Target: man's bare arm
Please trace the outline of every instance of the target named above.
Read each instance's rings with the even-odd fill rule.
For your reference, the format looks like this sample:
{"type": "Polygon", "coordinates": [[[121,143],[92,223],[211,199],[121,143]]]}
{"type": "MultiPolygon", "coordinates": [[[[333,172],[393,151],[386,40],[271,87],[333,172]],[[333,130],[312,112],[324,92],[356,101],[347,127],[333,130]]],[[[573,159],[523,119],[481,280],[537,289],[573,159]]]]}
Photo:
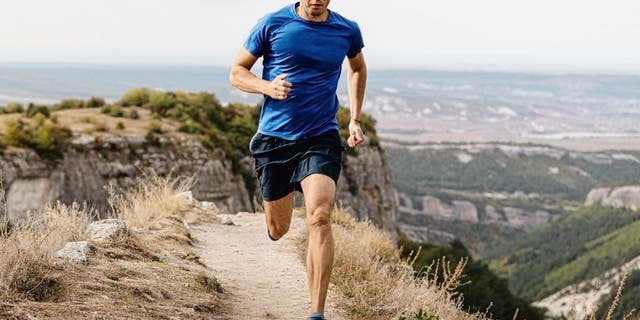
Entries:
{"type": "Polygon", "coordinates": [[[250,71],[258,58],[252,55],[250,52],[243,48],[239,52],[230,72],[230,83],[235,87],[245,92],[261,94],[267,95],[273,99],[282,100],[286,99],[291,89],[291,83],[285,81],[287,74],[280,74],[272,81],[267,81],[259,78],[250,71]]]}
{"type": "Polygon", "coordinates": [[[351,147],[355,147],[364,142],[364,135],[360,126],[360,122],[361,110],[364,98],[367,76],[367,69],[362,51],[356,56],[348,60],[348,71],[347,76],[348,84],[349,100],[351,119],[349,125],[349,129],[350,135],[346,143],[351,147]]]}

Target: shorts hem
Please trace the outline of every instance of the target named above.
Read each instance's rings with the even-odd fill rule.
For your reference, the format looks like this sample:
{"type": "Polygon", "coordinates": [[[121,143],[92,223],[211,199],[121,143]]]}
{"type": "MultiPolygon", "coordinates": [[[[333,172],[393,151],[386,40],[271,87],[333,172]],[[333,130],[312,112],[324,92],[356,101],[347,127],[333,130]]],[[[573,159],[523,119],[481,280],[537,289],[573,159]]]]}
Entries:
{"type": "MultiPolygon", "coordinates": [[[[305,173],[303,177],[298,181],[295,181],[296,184],[301,185],[301,183],[304,179],[313,174],[321,174],[328,177],[333,180],[336,186],[337,187],[340,174],[338,172],[338,177],[336,178],[325,172],[321,171],[311,171],[306,173],[305,173]]],[[[300,189],[301,190],[302,190],[301,186],[300,189]]]]}
{"type": "Polygon", "coordinates": [[[273,196],[266,197],[263,192],[263,196],[262,194],[263,201],[269,201],[267,202],[275,201],[279,200],[290,194],[291,192],[295,192],[296,190],[292,188],[292,189],[288,191],[281,194],[278,194],[274,196],[273,196]]]}

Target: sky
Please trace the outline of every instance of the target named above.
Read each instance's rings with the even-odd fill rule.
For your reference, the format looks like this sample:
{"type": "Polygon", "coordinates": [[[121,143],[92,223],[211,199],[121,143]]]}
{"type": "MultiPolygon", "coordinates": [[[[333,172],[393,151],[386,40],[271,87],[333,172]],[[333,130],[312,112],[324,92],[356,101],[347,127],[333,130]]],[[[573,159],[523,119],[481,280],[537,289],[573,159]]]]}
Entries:
{"type": "MultiPolygon", "coordinates": [[[[419,69],[615,73],[640,74],[640,0],[448,0],[444,1],[416,0],[389,1],[333,0],[328,8],[360,23],[365,43],[364,54],[370,69],[412,68],[419,69]]],[[[232,62],[253,24],[263,15],[293,2],[281,0],[30,0],[7,1],[2,4],[0,19],[0,62],[53,62],[119,64],[183,64],[228,66],[232,62]]]]}

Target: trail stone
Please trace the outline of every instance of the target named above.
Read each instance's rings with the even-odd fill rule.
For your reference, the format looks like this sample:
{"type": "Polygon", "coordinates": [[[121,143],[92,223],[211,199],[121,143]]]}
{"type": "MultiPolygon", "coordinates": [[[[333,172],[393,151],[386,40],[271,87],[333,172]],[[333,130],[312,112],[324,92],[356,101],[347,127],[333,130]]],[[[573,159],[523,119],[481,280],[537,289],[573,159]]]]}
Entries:
{"type": "Polygon", "coordinates": [[[87,262],[87,254],[92,250],[92,246],[90,245],[88,241],[80,241],[76,242],[69,242],[61,249],[57,253],[57,257],[61,259],[69,260],[82,263],[87,262]]]}
{"type": "Polygon", "coordinates": [[[220,215],[219,218],[220,223],[224,225],[228,225],[232,226],[236,224],[230,219],[229,215],[220,215]]]}
{"type": "Polygon", "coordinates": [[[218,212],[218,208],[214,202],[213,202],[204,201],[200,202],[200,207],[205,210],[210,211],[218,212]]]}
{"type": "Polygon", "coordinates": [[[116,238],[118,236],[126,232],[126,224],[124,221],[117,219],[107,219],[103,220],[96,221],[90,224],[87,229],[87,233],[90,239],[94,241],[103,241],[116,238]]]}

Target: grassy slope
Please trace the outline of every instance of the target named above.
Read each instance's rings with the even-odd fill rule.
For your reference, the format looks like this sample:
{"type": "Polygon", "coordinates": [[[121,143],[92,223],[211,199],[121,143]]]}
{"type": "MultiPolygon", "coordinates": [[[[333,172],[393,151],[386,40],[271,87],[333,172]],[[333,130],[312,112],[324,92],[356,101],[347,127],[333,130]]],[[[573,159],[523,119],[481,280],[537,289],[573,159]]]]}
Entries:
{"type": "Polygon", "coordinates": [[[547,198],[582,202],[591,188],[614,183],[635,182],[640,181],[640,171],[636,163],[623,161],[617,161],[612,164],[596,164],[580,159],[565,157],[558,160],[544,156],[526,156],[510,157],[498,150],[486,151],[471,155],[474,159],[465,164],[459,161],[456,155],[462,151],[449,149],[442,150],[424,149],[411,151],[403,147],[385,147],[397,186],[401,191],[412,194],[425,194],[443,189],[448,189],[478,193],[500,191],[512,192],[519,190],[529,193],[538,193],[547,198]],[[560,171],[553,175],[548,168],[555,167],[560,171]],[[589,173],[590,177],[582,176],[577,168],[589,173]]]}
{"type": "Polygon", "coordinates": [[[493,268],[500,271],[504,275],[510,275],[510,288],[517,294],[530,299],[540,299],[568,285],[595,276],[640,254],[640,212],[631,212],[627,210],[601,207],[588,207],[562,217],[531,232],[512,242],[489,250],[485,253],[484,258],[490,261],[493,268]]]}

